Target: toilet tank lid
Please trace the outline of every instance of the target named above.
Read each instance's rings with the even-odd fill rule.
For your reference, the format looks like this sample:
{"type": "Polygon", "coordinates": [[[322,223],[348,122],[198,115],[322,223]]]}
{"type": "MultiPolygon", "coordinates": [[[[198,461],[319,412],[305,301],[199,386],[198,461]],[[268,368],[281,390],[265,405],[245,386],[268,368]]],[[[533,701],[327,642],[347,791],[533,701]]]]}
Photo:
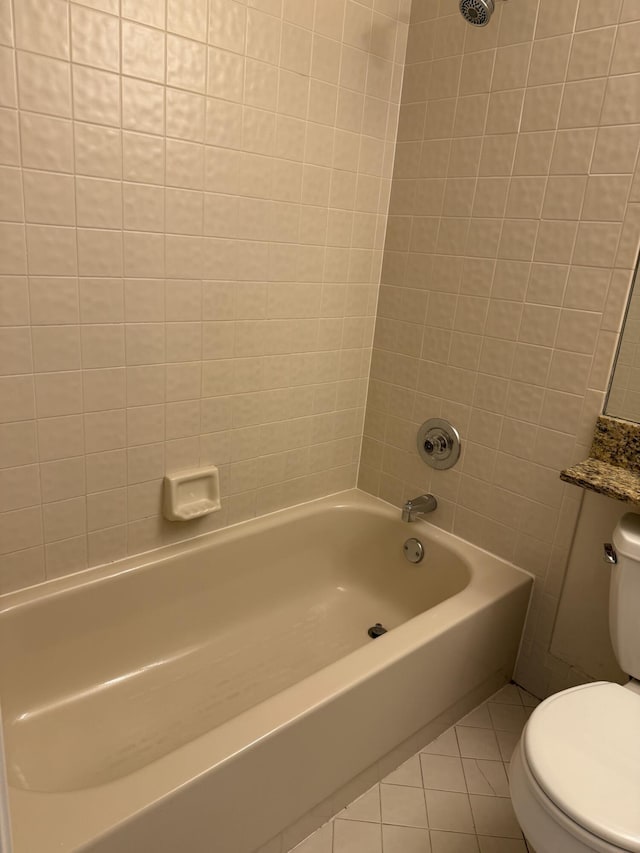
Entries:
{"type": "Polygon", "coordinates": [[[628,851],[640,851],[640,695],[617,684],[599,682],[578,687],[553,695],[537,708],[526,725],[523,742],[527,762],[537,782],[553,803],[578,824],[604,840],[628,851]]]}
{"type": "Polygon", "coordinates": [[[634,513],[626,513],[619,520],[613,534],[613,543],[616,550],[619,554],[631,559],[636,560],[640,563],[640,514],[634,513]]]}

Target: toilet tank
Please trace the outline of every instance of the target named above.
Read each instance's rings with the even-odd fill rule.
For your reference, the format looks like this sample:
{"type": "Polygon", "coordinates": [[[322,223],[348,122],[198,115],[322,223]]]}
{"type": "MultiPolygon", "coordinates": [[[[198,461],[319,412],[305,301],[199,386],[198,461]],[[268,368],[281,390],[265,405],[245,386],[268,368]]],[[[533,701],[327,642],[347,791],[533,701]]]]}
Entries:
{"type": "Polygon", "coordinates": [[[609,607],[609,621],[612,644],[620,667],[633,678],[640,679],[640,515],[635,513],[627,513],[619,521],[613,533],[613,543],[617,556],[617,563],[612,566],[609,607]]]}

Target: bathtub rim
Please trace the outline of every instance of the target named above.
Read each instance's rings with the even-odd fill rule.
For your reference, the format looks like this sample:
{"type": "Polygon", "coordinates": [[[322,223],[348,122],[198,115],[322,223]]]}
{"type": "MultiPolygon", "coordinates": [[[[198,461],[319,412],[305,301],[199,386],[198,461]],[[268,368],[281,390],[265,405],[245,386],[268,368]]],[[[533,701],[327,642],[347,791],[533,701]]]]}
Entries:
{"type": "MultiPolygon", "coordinates": [[[[57,596],[85,586],[93,586],[139,570],[148,570],[157,563],[167,561],[185,554],[194,554],[216,544],[217,540],[233,540],[241,538],[243,531],[249,528],[257,533],[273,526],[278,519],[292,516],[292,520],[313,514],[314,508],[325,506],[336,509],[362,508],[388,517],[392,515],[400,521],[400,509],[381,498],[373,496],[357,488],[337,492],[247,519],[173,543],[169,543],[112,561],[84,568],[59,577],[47,579],[25,587],[0,594],[0,617],[22,607],[32,605],[44,599],[57,596]]],[[[480,553],[493,562],[497,562],[535,580],[533,573],[433,523],[426,518],[421,518],[412,522],[407,532],[415,534],[426,529],[441,544],[454,542],[463,549],[470,548],[476,553],[480,553]]]]}
{"type": "MultiPolygon", "coordinates": [[[[376,642],[361,647],[226,722],[127,775],[98,786],[63,792],[36,792],[9,786],[13,822],[59,826],[65,815],[75,818],[61,839],[61,850],[83,849],[115,826],[128,823],[178,792],[186,790],[211,771],[224,767],[265,739],[275,737],[282,730],[393,665],[446,630],[470,618],[474,614],[532,582],[534,575],[426,521],[415,522],[410,532],[437,539],[467,561],[473,555],[480,563],[470,562],[470,580],[465,588],[426,611],[419,613],[376,642]]],[[[0,596],[0,616],[86,586],[98,585],[133,571],[150,568],[160,561],[215,546],[216,540],[242,537],[248,523],[257,534],[277,522],[311,514],[319,507],[364,509],[377,515],[400,520],[398,508],[354,488],[278,511],[179,543],[166,546],[0,596]]]]}

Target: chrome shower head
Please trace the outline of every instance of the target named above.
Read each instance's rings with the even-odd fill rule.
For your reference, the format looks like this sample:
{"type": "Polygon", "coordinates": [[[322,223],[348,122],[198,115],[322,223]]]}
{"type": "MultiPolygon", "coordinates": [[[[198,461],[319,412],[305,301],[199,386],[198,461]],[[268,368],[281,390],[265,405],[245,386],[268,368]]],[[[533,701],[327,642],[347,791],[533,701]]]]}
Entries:
{"type": "Polygon", "coordinates": [[[475,26],[486,26],[492,16],[495,7],[494,0],[460,0],[459,7],[461,13],[467,22],[475,26]]]}

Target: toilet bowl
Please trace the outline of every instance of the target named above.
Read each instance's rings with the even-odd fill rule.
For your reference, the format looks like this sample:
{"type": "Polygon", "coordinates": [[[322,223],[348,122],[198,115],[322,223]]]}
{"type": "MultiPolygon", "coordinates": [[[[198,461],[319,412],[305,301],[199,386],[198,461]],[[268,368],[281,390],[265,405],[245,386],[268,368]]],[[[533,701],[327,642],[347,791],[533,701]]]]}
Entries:
{"type": "Polygon", "coordinates": [[[640,851],[640,694],[634,689],[604,682],[573,688],[553,696],[536,709],[525,729],[513,755],[510,774],[512,804],[525,836],[538,853],[615,853],[640,851]]]}
{"type": "Polygon", "coordinates": [[[610,587],[609,626],[613,647],[621,667],[632,679],[624,686],[607,682],[582,685],[551,696],[532,713],[514,753],[510,775],[512,804],[525,836],[538,853],[622,853],[640,853],[640,515],[630,512],[621,518],[613,534],[613,547],[606,546],[613,562],[610,587]]]}

